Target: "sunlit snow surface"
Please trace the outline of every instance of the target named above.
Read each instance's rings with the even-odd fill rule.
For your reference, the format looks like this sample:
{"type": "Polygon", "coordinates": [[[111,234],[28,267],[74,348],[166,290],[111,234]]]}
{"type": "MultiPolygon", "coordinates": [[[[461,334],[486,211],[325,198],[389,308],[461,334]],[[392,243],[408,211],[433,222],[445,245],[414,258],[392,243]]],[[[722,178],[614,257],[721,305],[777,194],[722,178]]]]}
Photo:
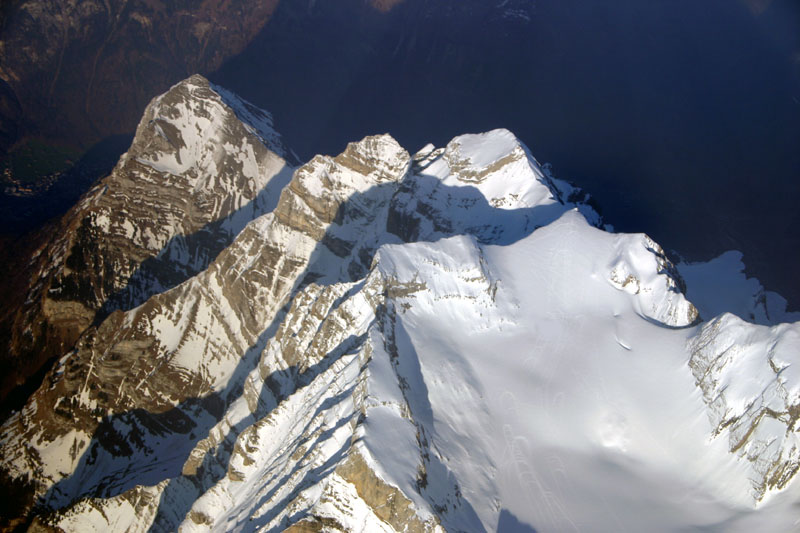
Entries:
{"type": "MultiPolygon", "coordinates": [[[[657,245],[644,235],[613,234],[596,228],[599,218],[588,206],[568,203],[572,187],[551,177],[507,130],[455,138],[444,151],[427,147],[410,162],[390,137],[379,137],[355,146],[346,161],[320,157],[296,172],[290,189],[321,197],[351,193],[354,207],[325,233],[357,246],[378,247],[363,279],[345,280],[337,268],[294,293],[284,316],[259,348],[260,359],[244,380],[244,394],[228,403],[226,414],[194,448],[179,478],[137,489],[136,498],[111,497],[101,506],[83,502],[61,517],[61,526],[71,530],[152,529],[276,531],[307,515],[331,519],[349,531],[392,530],[338,467],[357,453],[383,481],[400,490],[421,520],[438,520],[447,531],[753,531],[787,531],[800,526],[800,490],[794,481],[782,490],[755,490],[768,464],[759,463],[759,450],[794,461],[798,446],[793,426],[767,420],[752,432],[754,443],[732,453],[737,425],[718,427],[725,417],[764,405],[778,410],[800,402],[795,372],[800,324],[759,327],[727,315],[715,323],[708,312],[751,312],[758,289],[745,278],[732,255],[706,265],[682,265],[690,299],[697,293],[701,324],[657,245]],[[227,440],[233,450],[222,474],[201,487],[189,480],[196,459],[227,440]],[[359,222],[359,213],[370,208],[388,211],[393,201],[396,209],[428,214],[416,224],[413,244],[383,230],[389,215],[384,211],[359,222]],[[129,502],[161,499],[161,507],[135,511],[129,502]],[[711,290],[715,273],[731,281],[711,290]],[[397,188],[371,189],[394,179],[397,188]],[[374,171],[357,173],[365,163],[374,171]]],[[[228,324],[237,324],[243,311],[228,303],[226,286],[257,268],[261,250],[277,246],[298,263],[316,257],[318,268],[345,264],[327,248],[315,255],[311,238],[265,215],[250,224],[217,265],[164,295],[166,299],[205,297],[228,324]]],[[[237,360],[246,341],[215,334],[184,339],[174,363],[190,372],[194,364],[229,377],[237,360]],[[227,357],[209,366],[204,342],[227,357]]],[[[175,340],[180,324],[154,320],[151,333],[164,346],[175,340]]],[[[281,201],[312,218],[313,207],[285,193],[281,201]]],[[[767,297],[763,322],[780,315],[767,297]]],[[[253,303],[270,293],[263,287],[250,288],[253,303]]],[[[53,443],[54,468],[67,468],[53,443]]]]}
{"type": "MultiPolygon", "coordinates": [[[[657,531],[709,527],[730,530],[748,530],[751,518],[771,530],[789,530],[797,519],[785,495],[760,509],[757,519],[747,514],[754,508],[747,465],[728,452],[727,439],[713,439],[706,406],[687,364],[686,341],[697,329],[670,329],[643,318],[637,298],[608,283],[609,266],[617,262],[618,242],[626,236],[611,235],[589,227],[578,214],[570,213],[512,246],[483,246],[484,267],[498,283],[495,302],[491,306],[451,288],[458,271],[447,267],[449,259],[477,245],[466,239],[388,247],[381,252],[381,266],[403,281],[416,276],[430,287],[403,301],[412,305],[399,314],[400,327],[407,335],[401,346],[401,360],[418,360],[419,370],[407,372],[417,379],[412,411],[426,413],[431,447],[458,482],[471,508],[448,516],[444,526],[470,531],[496,528],[504,511],[539,531],[657,531]]],[[[379,459],[394,452],[389,442],[367,432],[367,445],[379,459]]]]}

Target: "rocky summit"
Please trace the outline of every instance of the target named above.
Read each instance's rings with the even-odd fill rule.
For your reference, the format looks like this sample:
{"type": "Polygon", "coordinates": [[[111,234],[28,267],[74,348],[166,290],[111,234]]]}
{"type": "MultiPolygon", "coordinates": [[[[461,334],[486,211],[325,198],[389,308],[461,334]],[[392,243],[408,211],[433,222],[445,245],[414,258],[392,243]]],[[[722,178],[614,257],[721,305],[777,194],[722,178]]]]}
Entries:
{"type": "Polygon", "coordinates": [[[765,292],[730,260],[700,265],[673,264],[658,244],[644,234],[615,234],[590,205],[588,195],[556,177],[507,129],[456,137],[444,147],[426,146],[412,155],[387,134],[363,138],[335,157],[319,155],[297,168],[266,113],[195,75],[149,104],[130,149],[114,170],[65,217],[57,234],[30,260],[33,276],[10,329],[16,353],[56,360],[24,407],[9,416],[0,431],[0,463],[5,505],[2,527],[70,531],[594,531],[791,529],[796,526],[798,451],[800,325],[777,295],[765,292]],[[707,288],[710,277],[726,279],[750,300],[737,307],[707,288]],[[761,326],[730,313],[757,309],[761,326]],[[686,297],[702,294],[700,307],[686,297]]]}

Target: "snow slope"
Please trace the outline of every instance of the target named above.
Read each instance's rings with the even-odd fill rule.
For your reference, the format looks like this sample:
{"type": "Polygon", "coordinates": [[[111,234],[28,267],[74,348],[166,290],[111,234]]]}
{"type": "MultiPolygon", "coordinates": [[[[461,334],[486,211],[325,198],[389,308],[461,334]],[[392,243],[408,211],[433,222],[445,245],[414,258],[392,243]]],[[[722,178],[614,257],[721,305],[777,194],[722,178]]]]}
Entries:
{"type": "MultiPolygon", "coordinates": [[[[697,528],[744,529],[757,496],[752,480],[758,469],[730,454],[727,439],[716,438],[703,397],[687,364],[686,342],[698,332],[684,323],[660,324],[642,313],[642,299],[668,284],[653,262],[634,271],[638,278],[654,280],[637,294],[618,287],[611,279],[621,256],[634,251],[647,240],[605,233],[588,226],[578,214],[571,212],[512,246],[481,246],[463,237],[432,244],[394,246],[382,249],[378,266],[400,283],[413,281],[428,287],[391,303],[397,309],[398,371],[410,385],[410,410],[429,442],[431,470],[448,472],[446,478],[456,480],[463,504],[440,515],[447,530],[496,530],[508,514],[538,531],[667,531],[697,528]],[[482,268],[485,280],[469,283],[482,268]]],[[[791,507],[761,512],[760,520],[778,530],[789,528],[795,521],[791,507]]],[[[453,493],[445,484],[422,491],[434,505],[446,506],[453,493]]],[[[794,357],[796,349],[788,340],[776,348],[785,357],[794,357]]],[[[385,442],[370,448],[392,453],[385,442]]],[[[796,335],[800,329],[785,326],[788,335],[796,335]]],[[[728,376],[735,382],[742,374],[728,376]]]]}

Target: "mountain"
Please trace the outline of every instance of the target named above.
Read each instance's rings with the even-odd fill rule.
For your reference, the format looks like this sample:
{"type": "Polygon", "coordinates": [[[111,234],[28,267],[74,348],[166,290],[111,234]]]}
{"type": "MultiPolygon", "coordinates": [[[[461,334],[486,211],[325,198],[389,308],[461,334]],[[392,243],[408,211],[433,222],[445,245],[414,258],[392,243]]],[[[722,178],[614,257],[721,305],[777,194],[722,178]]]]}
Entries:
{"type": "Polygon", "coordinates": [[[69,350],[84,330],[116,309],[130,309],[206,268],[250,220],[273,209],[292,171],[279,135],[272,129],[271,116],[199,76],[192,76],[149,103],[132,144],[109,176],[97,183],[51,232],[51,236],[19,266],[28,277],[12,288],[8,299],[16,305],[6,306],[0,319],[0,337],[4,341],[2,398],[40,369],[44,362],[69,350]]]}
{"type": "Polygon", "coordinates": [[[0,431],[4,527],[73,531],[123,530],[132,531],[505,531],[751,529],[787,530],[796,524],[800,376],[793,376],[800,345],[800,323],[773,323],[798,319],[777,296],[757,291],[731,305],[701,281],[717,275],[741,296],[759,287],[730,255],[710,264],[673,264],[658,244],[644,234],[613,233],[589,204],[588,195],[552,175],[508,129],[457,136],[440,149],[429,144],[412,155],[388,134],[366,137],[334,157],[319,155],[291,172],[267,115],[196,75],[150,103],[130,149],[113,172],[68,215],[55,244],[43,284],[29,289],[41,309],[93,311],[72,349],[66,348],[22,409],[11,414],[0,431]],[[704,316],[685,295],[701,294],[702,309],[757,313],[764,326],[727,314],[704,316]],[[59,298],[72,279],[85,290],[59,298]],[[186,230],[201,215],[206,226],[186,230]]]}
{"type": "MultiPolygon", "coordinates": [[[[148,101],[191,73],[200,72],[257,105],[271,110],[288,144],[305,160],[318,153],[340,153],[349,141],[379,131],[390,131],[401,144],[414,149],[429,141],[441,146],[458,133],[507,127],[535,148],[537,155],[593,195],[603,207],[606,220],[622,231],[647,231],[656,241],[693,261],[707,260],[731,248],[744,252],[750,273],[797,305],[800,289],[792,266],[800,260],[795,203],[800,196],[800,152],[795,148],[800,134],[799,4],[793,0],[774,0],[757,16],[741,2],[725,0],[681,4],[591,0],[463,0],[457,4],[424,0],[387,1],[230,1],[90,0],[66,3],[52,0],[8,0],[0,4],[0,175],[5,195],[0,196],[0,237],[34,227],[65,212],[94,181],[105,175],[130,142],[108,136],[131,136],[148,101]],[[89,149],[112,161],[87,172],[78,158],[89,149]],[[753,203],[752,190],[762,191],[769,199],[753,203]],[[5,162],[2,153],[3,138],[10,151],[5,162]]],[[[6,256],[18,255],[13,246],[5,249],[6,256]]]]}

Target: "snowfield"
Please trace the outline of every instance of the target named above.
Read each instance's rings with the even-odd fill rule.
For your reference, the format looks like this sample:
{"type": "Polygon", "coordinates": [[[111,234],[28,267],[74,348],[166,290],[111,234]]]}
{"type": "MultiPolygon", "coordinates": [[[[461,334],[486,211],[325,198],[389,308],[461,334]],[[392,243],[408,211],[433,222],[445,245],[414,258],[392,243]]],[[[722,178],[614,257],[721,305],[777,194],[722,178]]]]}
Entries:
{"type": "MultiPolygon", "coordinates": [[[[748,530],[755,513],[768,530],[791,530],[797,519],[790,505],[777,503],[791,497],[786,495],[755,510],[752,467],[729,452],[727,438],[715,437],[704,398],[688,366],[687,341],[699,332],[696,326],[658,323],[653,317],[652,295],[665,291],[667,281],[657,274],[654,257],[630,270],[638,279],[652,280],[631,293],[610,280],[622,256],[646,250],[644,238],[608,234],[589,226],[577,213],[571,212],[512,246],[479,246],[465,238],[383,248],[378,266],[402,282],[414,280],[428,288],[393,303],[400,308],[397,328],[405,333],[399,360],[410,368],[403,374],[417,394],[409,395],[411,411],[423,420],[432,453],[458,484],[466,504],[442,522],[448,530],[496,530],[505,512],[537,531],[672,531],[706,527],[728,530],[748,530]],[[486,270],[497,288],[490,300],[458,286],[470,261],[486,270]]],[[[370,449],[392,451],[391,441],[382,441],[378,432],[370,449]]],[[[743,383],[760,374],[741,372],[730,379],[743,383]]],[[[782,345],[781,353],[795,358],[798,350],[782,345]]],[[[688,303],[678,295],[671,304],[682,310],[688,303]]],[[[740,322],[738,329],[744,335],[754,327],[740,322]]],[[[398,470],[392,479],[399,485],[404,471],[398,470]]],[[[444,497],[440,494],[427,493],[432,502],[444,497]]],[[[787,428],[776,427],[777,436],[787,428]]]]}

